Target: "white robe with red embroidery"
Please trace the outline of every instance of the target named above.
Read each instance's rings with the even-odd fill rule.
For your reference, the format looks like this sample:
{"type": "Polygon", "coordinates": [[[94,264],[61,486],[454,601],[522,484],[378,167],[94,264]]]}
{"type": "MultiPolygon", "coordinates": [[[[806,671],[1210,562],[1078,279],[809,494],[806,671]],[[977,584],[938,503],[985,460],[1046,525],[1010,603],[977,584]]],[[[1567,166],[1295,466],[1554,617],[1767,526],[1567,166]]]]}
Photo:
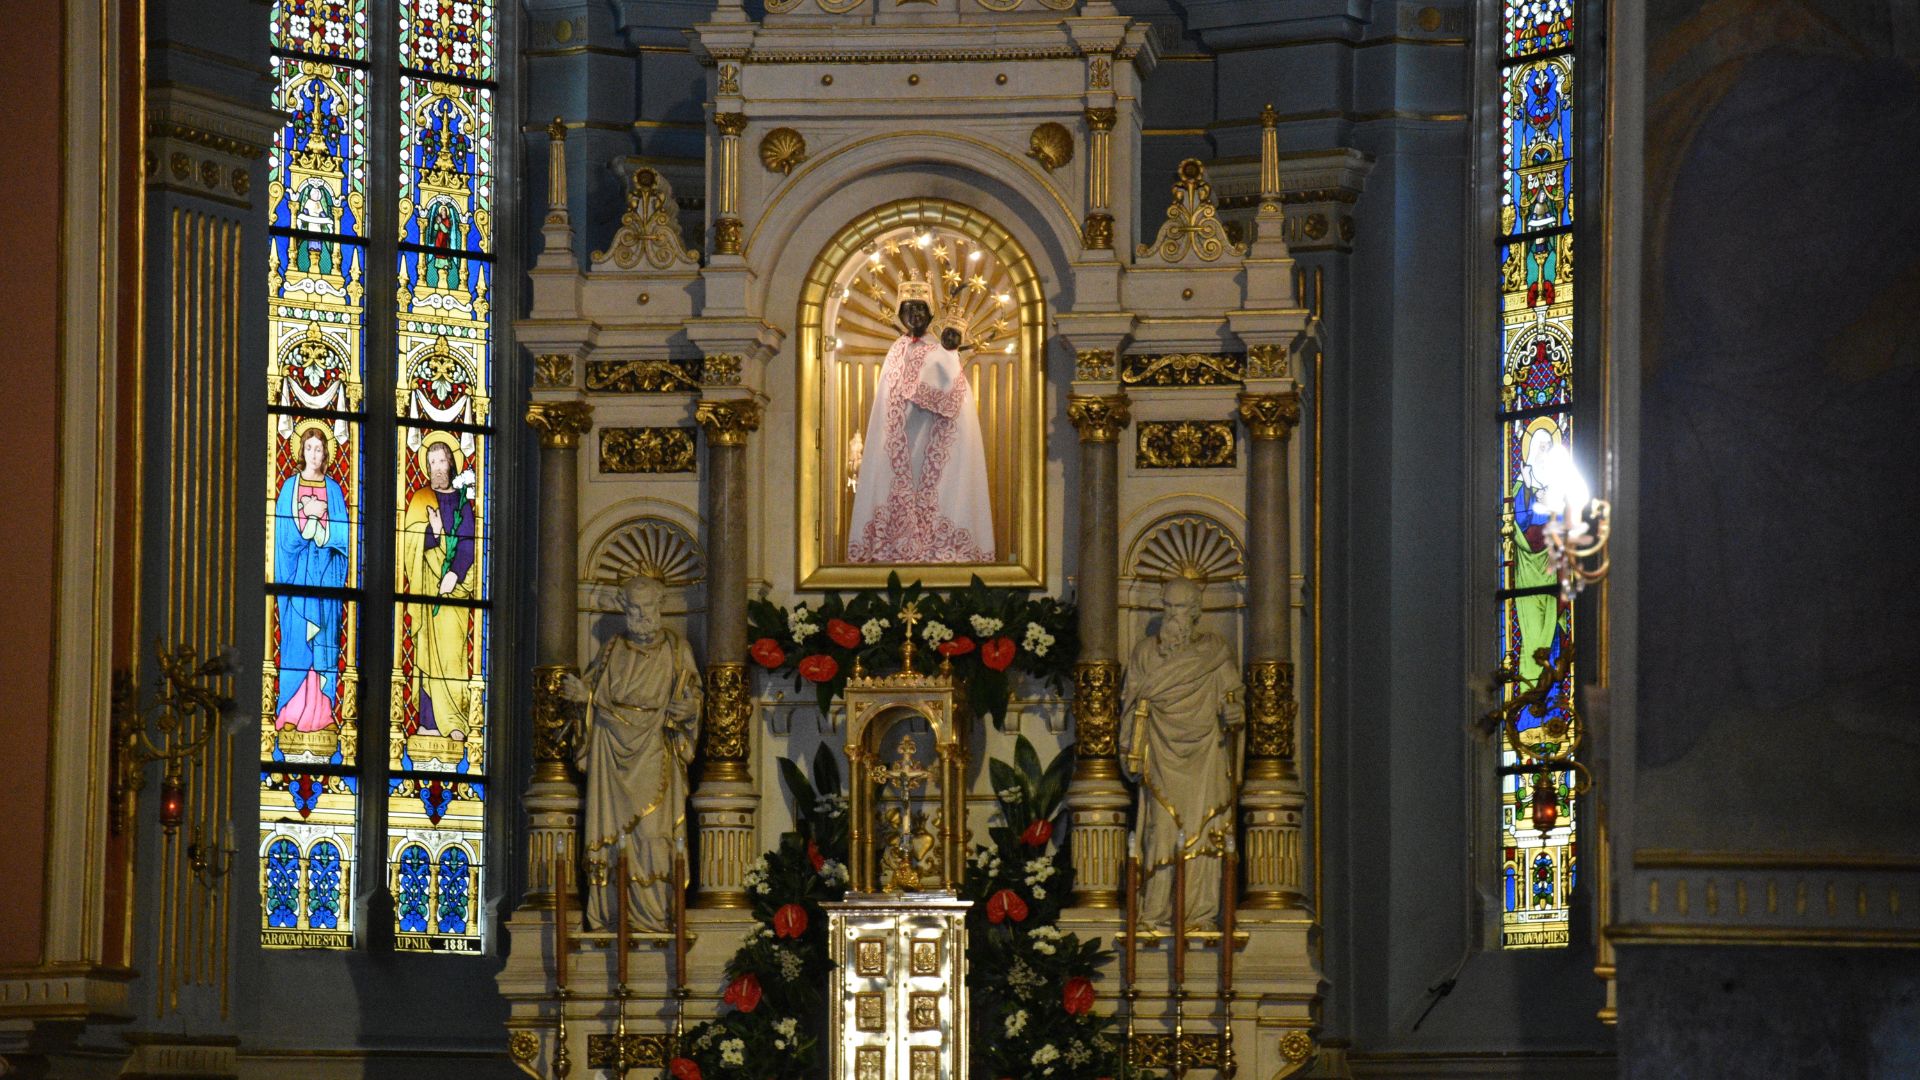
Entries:
{"type": "Polygon", "coordinates": [[[994,539],[983,444],[975,399],[958,355],[930,338],[900,337],[888,351],[868,423],[848,537],[848,560],[857,563],[904,563],[986,562],[994,559],[994,539]]]}

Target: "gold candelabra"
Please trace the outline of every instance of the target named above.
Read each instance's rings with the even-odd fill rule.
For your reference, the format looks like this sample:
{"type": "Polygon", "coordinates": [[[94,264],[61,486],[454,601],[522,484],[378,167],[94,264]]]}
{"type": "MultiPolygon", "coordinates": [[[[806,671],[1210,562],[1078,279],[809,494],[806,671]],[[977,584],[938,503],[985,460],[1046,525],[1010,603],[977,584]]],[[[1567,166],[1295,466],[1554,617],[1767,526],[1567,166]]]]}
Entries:
{"type": "MultiPolygon", "coordinates": [[[[182,644],[168,651],[157,639],[153,648],[160,672],[152,699],[144,700],[129,677],[122,676],[114,695],[120,762],[116,777],[122,824],[131,823],[133,806],[145,784],[145,765],[163,761],[159,819],[165,836],[173,838],[186,815],[185,771],[188,763],[202,755],[215,736],[224,730],[236,707],[233,697],[217,689],[218,681],[235,673],[229,649],[201,662],[193,646],[182,644]]],[[[219,849],[207,847],[196,832],[190,840],[189,857],[196,879],[208,886],[230,871],[236,849],[230,825],[223,828],[219,849]]]]}

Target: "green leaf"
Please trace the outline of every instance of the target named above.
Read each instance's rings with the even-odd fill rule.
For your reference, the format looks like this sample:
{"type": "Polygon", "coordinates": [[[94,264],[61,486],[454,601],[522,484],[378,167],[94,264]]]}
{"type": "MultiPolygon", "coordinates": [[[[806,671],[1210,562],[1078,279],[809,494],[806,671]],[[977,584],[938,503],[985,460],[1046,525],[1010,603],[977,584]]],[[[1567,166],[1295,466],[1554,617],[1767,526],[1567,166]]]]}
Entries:
{"type": "Polygon", "coordinates": [[[817,749],[813,766],[816,785],[821,794],[838,794],[841,790],[841,779],[837,759],[829,746],[823,742],[817,749]]]}
{"type": "Polygon", "coordinates": [[[1015,747],[1015,763],[1030,783],[1030,787],[1037,788],[1042,774],[1036,750],[1026,736],[1023,734],[1017,737],[1015,747]]]}
{"type": "Polygon", "coordinates": [[[821,716],[830,716],[833,699],[836,695],[836,691],[840,683],[839,678],[817,684],[815,689],[817,707],[821,716]]]}
{"type": "Polygon", "coordinates": [[[1057,808],[1059,801],[1064,794],[1071,777],[1075,756],[1074,749],[1070,746],[1061,750],[1047,768],[1038,785],[1037,799],[1043,815],[1051,816],[1057,808]]]}
{"type": "Polygon", "coordinates": [[[989,762],[989,772],[996,793],[1010,789],[1017,789],[1022,792],[1023,798],[1030,793],[1025,778],[1012,766],[998,758],[991,758],[989,762]]]}
{"type": "Polygon", "coordinates": [[[783,756],[778,761],[779,769],[786,786],[795,801],[796,817],[803,817],[810,812],[816,800],[815,790],[798,764],[783,756]]]}

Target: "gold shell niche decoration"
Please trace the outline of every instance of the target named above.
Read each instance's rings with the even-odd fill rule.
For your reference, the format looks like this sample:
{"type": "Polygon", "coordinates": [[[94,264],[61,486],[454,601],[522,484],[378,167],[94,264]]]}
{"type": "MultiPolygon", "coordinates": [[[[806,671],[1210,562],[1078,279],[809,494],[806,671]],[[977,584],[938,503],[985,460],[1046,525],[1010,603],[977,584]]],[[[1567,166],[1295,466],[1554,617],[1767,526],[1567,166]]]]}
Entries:
{"type": "Polygon", "coordinates": [[[1035,127],[1030,136],[1030,148],[1027,155],[1037,161],[1050,172],[1070,162],[1074,152],[1072,137],[1067,128],[1058,122],[1049,121],[1035,127]]]}
{"type": "Polygon", "coordinates": [[[804,138],[798,131],[788,127],[779,127],[768,132],[759,143],[759,156],[767,171],[788,175],[792,169],[807,159],[807,150],[804,138]]]}

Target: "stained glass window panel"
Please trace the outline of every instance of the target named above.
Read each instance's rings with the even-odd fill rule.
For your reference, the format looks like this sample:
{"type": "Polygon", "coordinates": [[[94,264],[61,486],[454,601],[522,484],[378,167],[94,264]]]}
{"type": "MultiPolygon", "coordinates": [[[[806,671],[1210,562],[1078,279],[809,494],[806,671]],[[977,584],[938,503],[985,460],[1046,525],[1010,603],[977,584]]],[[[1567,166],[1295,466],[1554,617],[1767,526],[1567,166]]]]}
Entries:
{"type": "Polygon", "coordinates": [[[485,252],[491,250],[494,136],[492,90],[435,80],[403,76],[401,112],[401,241],[451,251],[485,252]]]}
{"type": "Polygon", "coordinates": [[[491,0],[400,0],[401,63],[405,67],[468,79],[489,80],[494,78],[495,11],[491,0]]]}
{"type": "Polygon", "coordinates": [[[358,588],[362,546],[360,462],[360,424],[342,417],[280,413],[269,416],[267,515],[267,581],[277,584],[325,589],[358,588]]]}
{"type": "Polygon", "coordinates": [[[271,18],[273,47],[327,58],[364,61],[366,57],[366,0],[274,0],[271,18]]]}
{"type": "Polygon", "coordinates": [[[483,929],[485,784],[452,778],[410,777],[391,781],[388,800],[390,886],[396,902],[396,933],[400,949],[476,953],[481,949],[483,929]]]}
{"type": "Polygon", "coordinates": [[[1502,88],[1503,228],[1508,233],[1530,233],[1572,223],[1574,213],[1572,183],[1573,133],[1572,55],[1563,55],[1504,67],[1502,88]]]}
{"type": "Polygon", "coordinates": [[[266,642],[263,668],[262,765],[269,768],[289,764],[351,766],[356,763],[359,675],[357,651],[359,612],[357,602],[334,595],[283,592],[266,596],[266,642]]]}
{"type": "MultiPolygon", "coordinates": [[[[275,55],[268,60],[275,84],[274,107],[289,114],[269,153],[269,225],[279,228],[352,238],[363,237],[366,203],[367,73],[357,67],[275,55]]],[[[312,243],[299,246],[292,255],[293,270],[303,274],[340,274],[339,260],[325,247],[312,243]]]]}
{"type": "Polygon", "coordinates": [[[261,826],[259,847],[262,900],[262,944],[271,948],[348,948],[352,942],[351,899],[357,784],[352,778],[338,775],[263,770],[261,774],[261,826]]]}
{"type": "MultiPolygon", "coordinates": [[[[397,385],[400,416],[405,420],[429,424],[487,425],[491,420],[490,379],[491,345],[489,323],[465,316],[453,309],[453,299],[446,294],[415,291],[410,311],[402,312],[399,322],[397,385]]],[[[483,291],[492,266],[457,258],[448,274],[477,276],[483,291]]],[[[403,259],[426,257],[403,253],[403,259]]]]}
{"type": "Polygon", "coordinates": [[[391,728],[398,737],[390,747],[390,767],[396,770],[416,770],[479,775],[486,769],[486,729],[489,611],[484,607],[421,598],[401,600],[395,611],[395,648],[391,704],[391,728]]]}
{"type": "Polygon", "coordinates": [[[491,437],[474,431],[402,427],[396,536],[395,587],[401,594],[467,603],[487,598],[490,586],[491,437]]]}
{"type": "Polygon", "coordinates": [[[1526,2],[1507,4],[1504,14],[1503,51],[1506,57],[1519,57],[1571,46],[1575,11],[1575,0],[1526,0],[1526,2]]]}

